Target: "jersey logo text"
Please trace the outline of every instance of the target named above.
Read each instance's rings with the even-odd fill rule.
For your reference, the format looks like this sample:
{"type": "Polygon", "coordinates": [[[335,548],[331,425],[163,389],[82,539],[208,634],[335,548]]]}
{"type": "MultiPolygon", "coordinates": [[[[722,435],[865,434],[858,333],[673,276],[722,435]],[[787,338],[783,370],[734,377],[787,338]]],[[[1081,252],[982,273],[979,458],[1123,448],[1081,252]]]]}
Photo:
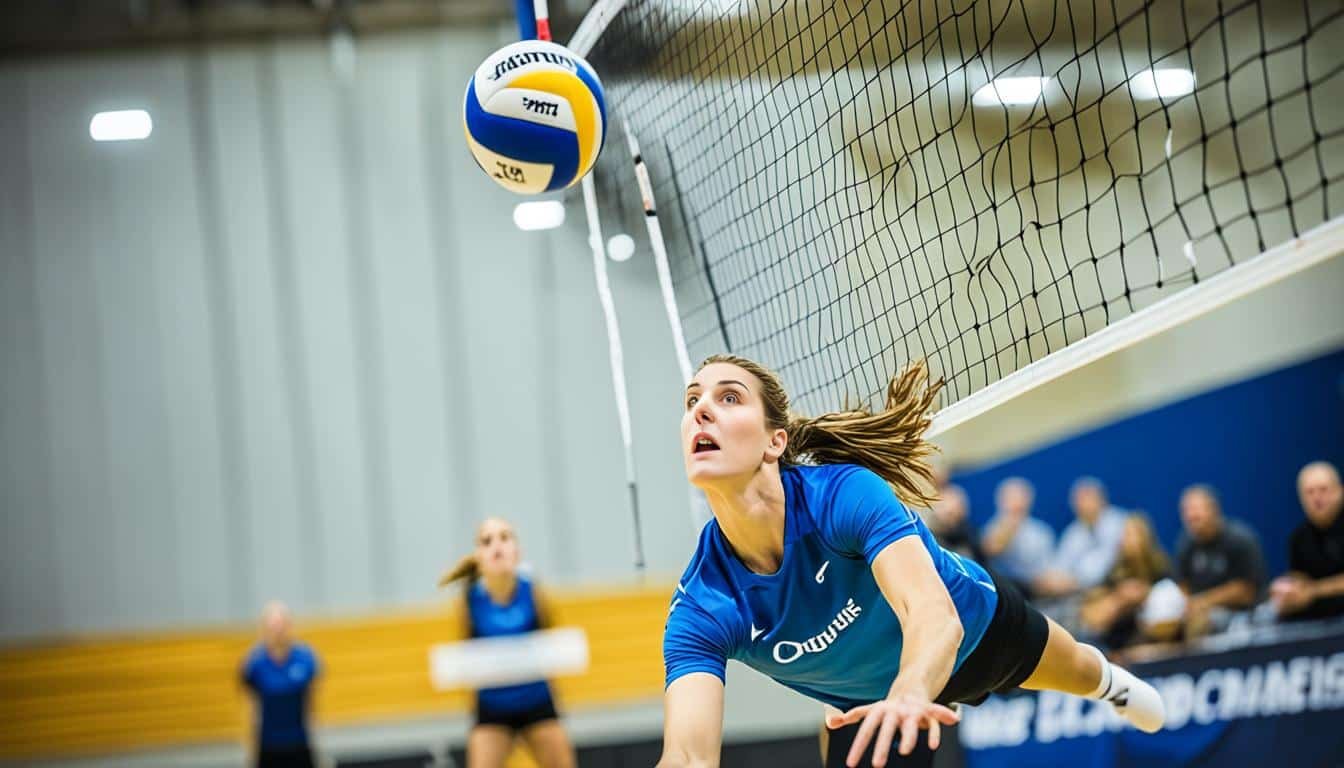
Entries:
{"type": "Polygon", "coordinates": [[[840,633],[850,626],[860,616],[862,609],[851,597],[823,632],[814,636],[803,642],[787,641],[780,641],[775,644],[773,651],[774,660],[781,664],[790,664],[808,653],[819,653],[828,649],[834,642],[840,633]]]}

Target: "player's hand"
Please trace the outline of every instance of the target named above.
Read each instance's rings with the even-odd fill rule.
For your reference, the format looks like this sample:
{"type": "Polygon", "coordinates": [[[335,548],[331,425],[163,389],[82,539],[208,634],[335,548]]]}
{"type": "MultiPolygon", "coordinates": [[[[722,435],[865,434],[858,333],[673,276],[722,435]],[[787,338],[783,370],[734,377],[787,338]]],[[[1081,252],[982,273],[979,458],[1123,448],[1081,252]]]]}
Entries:
{"type": "Polygon", "coordinates": [[[862,721],[846,760],[848,768],[856,768],[868,745],[876,733],[872,764],[877,768],[885,767],[895,733],[899,730],[901,736],[898,749],[900,755],[909,755],[916,747],[920,729],[929,729],[928,742],[930,749],[936,749],[940,742],[940,725],[954,725],[960,720],[959,715],[947,707],[932,702],[925,697],[907,693],[893,693],[883,700],[872,704],[856,707],[840,715],[827,718],[826,727],[833,729],[862,721]]]}

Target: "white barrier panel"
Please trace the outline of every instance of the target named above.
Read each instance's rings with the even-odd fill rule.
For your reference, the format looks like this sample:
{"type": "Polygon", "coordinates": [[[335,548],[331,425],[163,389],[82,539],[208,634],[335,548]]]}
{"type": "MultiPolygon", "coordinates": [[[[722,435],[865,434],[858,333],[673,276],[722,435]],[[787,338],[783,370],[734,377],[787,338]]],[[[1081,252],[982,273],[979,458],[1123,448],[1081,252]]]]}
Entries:
{"type": "Polygon", "coordinates": [[[584,673],[589,667],[589,651],[585,632],[579,628],[557,628],[515,636],[474,639],[432,646],[429,651],[430,675],[432,686],[438,690],[490,687],[534,681],[560,675],[584,673]]]}

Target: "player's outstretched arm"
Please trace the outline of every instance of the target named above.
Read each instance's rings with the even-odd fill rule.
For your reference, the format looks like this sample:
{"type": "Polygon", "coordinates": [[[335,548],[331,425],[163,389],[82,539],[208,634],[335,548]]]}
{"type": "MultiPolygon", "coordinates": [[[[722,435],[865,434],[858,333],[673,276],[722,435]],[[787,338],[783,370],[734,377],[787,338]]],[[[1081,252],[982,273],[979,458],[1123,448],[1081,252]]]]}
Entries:
{"type": "Polygon", "coordinates": [[[657,768],[715,768],[719,765],[722,737],[724,682],[713,674],[697,672],[685,675],[673,681],[665,692],[665,719],[663,752],[657,768]]]}
{"type": "Polygon", "coordinates": [[[959,720],[958,714],[932,701],[951,677],[963,630],[956,608],[919,537],[907,536],[886,546],[874,560],[872,567],[875,579],[899,620],[904,638],[899,672],[885,700],[854,708],[837,718],[828,719],[827,725],[832,728],[856,722],[863,722],[855,737],[846,764],[854,767],[870,742],[874,743],[873,766],[886,766],[893,739],[899,738],[898,753],[905,756],[915,748],[920,729],[929,729],[929,747],[936,748],[940,740],[940,725],[952,725],[959,720]]]}

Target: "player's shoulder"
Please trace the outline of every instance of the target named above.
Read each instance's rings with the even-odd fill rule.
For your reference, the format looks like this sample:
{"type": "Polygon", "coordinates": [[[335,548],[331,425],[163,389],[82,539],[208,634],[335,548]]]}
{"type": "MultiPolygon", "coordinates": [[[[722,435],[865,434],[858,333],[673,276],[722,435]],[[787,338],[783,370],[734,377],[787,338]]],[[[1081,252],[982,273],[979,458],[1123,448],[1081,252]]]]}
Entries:
{"type": "Polygon", "coordinates": [[[885,479],[869,468],[855,464],[827,464],[815,466],[800,465],[788,468],[785,482],[793,507],[800,510],[811,524],[824,532],[835,533],[832,529],[850,519],[853,512],[874,509],[875,502],[881,507],[898,507],[909,514],[909,508],[900,501],[892,487],[885,479]]]}
{"type": "Polygon", "coordinates": [[[818,465],[794,464],[784,467],[781,473],[792,478],[808,490],[824,489],[838,484],[856,480],[862,481],[872,478],[880,480],[879,476],[871,470],[861,465],[849,463],[831,463],[818,465]]]}
{"type": "Polygon", "coordinates": [[[742,620],[742,587],[737,584],[731,565],[726,559],[732,555],[726,550],[716,522],[711,520],[702,530],[696,550],[673,591],[669,602],[669,626],[675,623],[670,619],[680,610],[683,615],[698,614],[700,619],[711,618],[732,635],[742,620]]]}
{"type": "Polygon", "coordinates": [[[244,658],[242,667],[246,670],[252,669],[261,664],[265,657],[266,652],[265,648],[262,644],[258,643],[250,648],[244,658]]]}
{"type": "Polygon", "coordinates": [[[782,469],[781,477],[796,506],[800,506],[814,518],[825,513],[834,503],[870,493],[877,489],[887,489],[885,482],[875,473],[861,465],[842,463],[817,465],[791,465],[782,469]]]}
{"type": "Polygon", "coordinates": [[[516,576],[516,588],[521,594],[534,595],[540,591],[537,584],[530,574],[519,572],[516,576]]]}

